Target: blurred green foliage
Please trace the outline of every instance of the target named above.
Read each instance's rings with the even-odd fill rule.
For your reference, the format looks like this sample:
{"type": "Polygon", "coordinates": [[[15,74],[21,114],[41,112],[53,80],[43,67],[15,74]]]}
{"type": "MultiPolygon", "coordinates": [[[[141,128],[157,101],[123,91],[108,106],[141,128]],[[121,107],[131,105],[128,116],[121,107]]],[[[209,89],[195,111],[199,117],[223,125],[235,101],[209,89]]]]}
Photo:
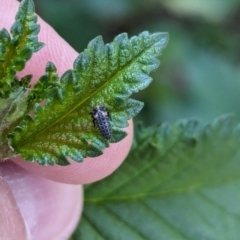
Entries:
{"type": "Polygon", "coordinates": [[[98,35],[102,35],[105,42],[110,42],[118,33],[127,32],[130,36],[145,30],[152,32],[161,31],[167,31],[170,35],[170,42],[161,59],[162,65],[153,75],[154,81],[147,90],[135,97],[145,103],[144,109],[138,117],[147,125],[165,121],[172,122],[180,118],[199,118],[205,122],[225,113],[234,112],[239,120],[240,114],[240,84],[239,73],[240,51],[239,18],[240,0],[212,0],[208,1],[196,0],[175,0],[171,1],[163,0],[90,0],[86,1],[74,0],[39,0],[35,1],[37,13],[46,21],[67,41],[79,52],[83,51],[89,41],[98,35]]]}

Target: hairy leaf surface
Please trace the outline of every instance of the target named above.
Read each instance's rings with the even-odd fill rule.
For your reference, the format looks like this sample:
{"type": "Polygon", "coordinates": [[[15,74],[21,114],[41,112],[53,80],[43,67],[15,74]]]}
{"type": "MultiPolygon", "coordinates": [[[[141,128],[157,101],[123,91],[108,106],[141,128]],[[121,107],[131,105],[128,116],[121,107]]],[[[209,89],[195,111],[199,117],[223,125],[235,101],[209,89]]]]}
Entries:
{"type": "Polygon", "coordinates": [[[49,91],[46,96],[45,105],[43,106],[36,104],[34,108],[34,116],[28,116],[14,134],[12,141],[12,145],[16,152],[21,154],[24,159],[31,161],[35,160],[42,164],[52,164],[56,163],[62,165],[69,164],[65,156],[69,156],[76,161],[82,161],[86,156],[93,157],[102,154],[104,148],[109,146],[109,141],[103,138],[97,128],[93,125],[91,117],[89,113],[97,106],[103,106],[107,108],[111,116],[111,123],[112,135],[110,142],[115,142],[119,141],[127,135],[121,128],[128,126],[128,120],[137,114],[143,106],[143,103],[129,98],[131,94],[143,89],[149,85],[152,79],[148,74],[160,64],[157,58],[167,43],[169,36],[165,33],[160,33],[150,34],[146,31],[137,36],[133,37],[129,39],[127,34],[121,34],[114,39],[112,43],[105,45],[101,37],[96,38],[90,42],[86,50],[80,54],[74,63],[73,69],[66,72],[60,79],[60,86],[49,91]]]}
{"type": "Polygon", "coordinates": [[[23,86],[27,88],[31,77],[28,76],[20,80],[16,76],[16,72],[23,70],[27,61],[30,59],[33,53],[39,51],[43,47],[43,43],[38,42],[38,34],[40,30],[40,27],[37,23],[37,17],[34,11],[34,4],[32,0],[23,0],[20,4],[19,9],[17,13],[15,18],[15,22],[12,26],[10,31],[11,36],[5,28],[0,31],[0,98],[6,98],[16,89],[23,86]]]}
{"type": "Polygon", "coordinates": [[[153,240],[161,240],[172,239],[176,240],[225,239],[238,240],[240,233],[240,212],[239,208],[240,194],[240,150],[239,125],[234,124],[230,116],[217,119],[211,124],[204,127],[199,126],[196,121],[189,120],[180,122],[173,125],[163,124],[157,128],[142,129],[137,137],[130,154],[121,167],[109,177],[99,182],[85,187],[85,205],[82,220],[72,239],[106,240],[110,239],[153,240]]]}

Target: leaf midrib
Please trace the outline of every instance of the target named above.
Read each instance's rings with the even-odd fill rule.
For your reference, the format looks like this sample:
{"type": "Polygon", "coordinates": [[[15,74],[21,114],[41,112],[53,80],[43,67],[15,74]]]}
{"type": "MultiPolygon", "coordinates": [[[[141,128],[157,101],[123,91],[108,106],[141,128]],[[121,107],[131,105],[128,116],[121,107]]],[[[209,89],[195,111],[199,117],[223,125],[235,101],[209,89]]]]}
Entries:
{"type": "Polygon", "coordinates": [[[168,195],[180,194],[192,191],[195,191],[201,188],[215,187],[220,185],[224,184],[224,185],[239,181],[240,179],[240,177],[236,177],[238,178],[230,178],[226,180],[226,178],[224,181],[220,181],[212,182],[211,184],[207,185],[203,183],[204,184],[198,184],[184,188],[175,189],[162,191],[158,191],[150,193],[146,193],[138,194],[130,196],[112,197],[92,198],[88,199],[87,196],[87,192],[86,195],[85,200],[85,204],[96,204],[108,201],[123,201],[138,200],[143,199],[149,197],[170,196],[168,195]]]}
{"type": "MultiPolygon", "coordinates": [[[[154,44],[146,48],[142,51],[132,60],[121,69],[107,81],[99,88],[86,98],[77,105],[73,109],[68,112],[63,116],[59,118],[47,127],[39,131],[32,132],[29,136],[30,137],[25,138],[25,141],[21,140],[23,141],[18,140],[18,144],[20,142],[22,143],[17,145],[19,146],[22,146],[26,144],[32,137],[33,136],[39,135],[43,132],[55,125],[67,116],[69,115],[76,110],[79,106],[84,104],[84,102],[85,102],[91,98],[99,92],[108,84],[119,76],[121,71],[122,72],[126,69],[145,53],[147,51],[160,41],[156,41],[158,42],[154,42],[154,44]],[[36,133],[38,134],[35,134],[36,133]]],[[[39,122],[38,126],[40,124],[39,122]]],[[[33,120],[35,120],[34,118],[33,120]]]]}
{"type": "MultiPolygon", "coordinates": [[[[107,196],[113,192],[117,190],[123,186],[128,183],[132,180],[137,178],[137,177],[142,175],[142,173],[143,173],[152,167],[159,160],[153,156],[156,154],[156,152],[154,152],[152,157],[150,158],[152,159],[156,159],[148,164],[148,166],[146,163],[146,167],[143,168],[134,175],[132,175],[126,180],[119,185],[115,187],[112,191],[107,193],[107,196]]],[[[162,158],[164,158],[168,153],[178,142],[180,137],[182,136],[178,136],[178,138],[174,139],[176,140],[172,142],[170,146],[166,148],[164,153],[162,154],[162,158]]],[[[184,166],[173,174],[173,175],[169,176],[165,180],[180,172],[183,169],[191,164],[191,161],[190,163],[185,166],[184,166]]],[[[95,185],[93,184],[88,187],[88,189],[89,189],[95,185]]],[[[156,148],[155,151],[157,151],[157,148],[153,146],[150,147],[156,148]]],[[[151,143],[149,143],[148,147],[149,149],[149,147],[151,143]]],[[[149,138],[148,137],[147,135],[145,139],[149,138]]],[[[158,156],[159,152],[157,152],[157,154],[158,156]]],[[[154,133],[157,134],[157,133],[158,132],[154,133]]],[[[130,156],[131,158],[131,155],[130,156]]]]}

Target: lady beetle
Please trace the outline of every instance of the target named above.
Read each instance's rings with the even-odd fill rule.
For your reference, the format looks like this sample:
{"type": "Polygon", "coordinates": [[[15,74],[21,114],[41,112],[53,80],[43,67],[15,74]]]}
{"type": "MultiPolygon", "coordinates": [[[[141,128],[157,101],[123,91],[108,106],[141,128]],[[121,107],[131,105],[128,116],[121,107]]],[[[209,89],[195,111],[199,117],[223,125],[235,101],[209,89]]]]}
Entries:
{"type": "Polygon", "coordinates": [[[109,139],[111,138],[111,129],[110,120],[111,118],[106,108],[102,106],[96,106],[91,113],[90,113],[93,119],[93,123],[95,127],[96,124],[98,128],[104,138],[109,139]]]}

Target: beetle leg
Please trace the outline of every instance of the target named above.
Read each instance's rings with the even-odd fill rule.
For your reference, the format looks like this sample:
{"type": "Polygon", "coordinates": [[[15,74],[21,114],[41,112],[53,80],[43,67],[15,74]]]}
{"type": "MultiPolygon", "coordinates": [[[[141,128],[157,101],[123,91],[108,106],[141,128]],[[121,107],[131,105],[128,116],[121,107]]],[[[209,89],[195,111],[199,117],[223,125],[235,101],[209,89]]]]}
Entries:
{"type": "Polygon", "coordinates": [[[96,120],[93,116],[93,122],[95,128],[96,126],[96,120]]]}
{"type": "Polygon", "coordinates": [[[107,115],[112,122],[112,119],[110,113],[109,114],[107,107],[106,109],[107,115]]]}

